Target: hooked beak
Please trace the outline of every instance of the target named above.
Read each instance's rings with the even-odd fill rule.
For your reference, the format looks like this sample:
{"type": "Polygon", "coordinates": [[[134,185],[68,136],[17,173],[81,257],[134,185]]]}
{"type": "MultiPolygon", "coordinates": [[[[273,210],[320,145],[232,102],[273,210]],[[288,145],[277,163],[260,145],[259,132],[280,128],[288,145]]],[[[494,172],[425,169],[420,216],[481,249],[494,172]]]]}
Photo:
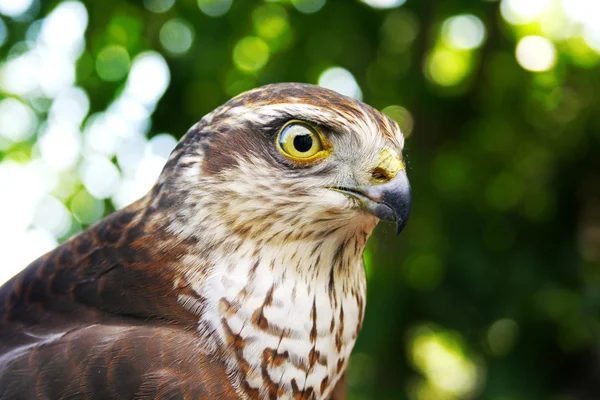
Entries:
{"type": "Polygon", "coordinates": [[[349,195],[359,200],[363,209],[382,220],[391,221],[396,223],[397,235],[401,232],[405,226],[409,217],[411,206],[411,202],[410,185],[406,173],[401,169],[394,178],[384,183],[369,186],[349,187],[336,187],[332,189],[349,195]]]}

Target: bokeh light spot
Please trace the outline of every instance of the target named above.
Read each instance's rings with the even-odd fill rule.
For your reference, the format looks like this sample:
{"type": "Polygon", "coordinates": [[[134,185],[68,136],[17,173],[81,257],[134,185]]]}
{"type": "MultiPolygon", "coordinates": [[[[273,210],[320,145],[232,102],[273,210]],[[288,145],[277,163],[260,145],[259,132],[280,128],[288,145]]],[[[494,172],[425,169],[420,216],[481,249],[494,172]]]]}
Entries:
{"type": "Polygon", "coordinates": [[[115,153],[120,140],[118,133],[121,129],[118,122],[105,114],[94,114],[86,122],[84,133],[85,148],[92,152],[101,154],[110,157],[115,153]]]}
{"type": "Polygon", "coordinates": [[[0,240],[4,243],[14,234],[25,231],[33,218],[33,214],[38,201],[44,195],[43,178],[37,169],[33,168],[30,164],[26,165],[22,165],[14,161],[2,161],[0,164],[0,183],[3,190],[0,199],[0,220],[3,222],[0,225],[0,240]]]}
{"type": "Polygon", "coordinates": [[[54,237],[59,238],[65,235],[71,229],[71,215],[68,209],[59,201],[55,198],[47,195],[40,200],[34,214],[32,222],[34,226],[41,228],[52,234],[54,237]]]}
{"type": "Polygon", "coordinates": [[[481,46],[485,38],[486,33],[485,26],[479,18],[470,14],[466,14],[464,15],[460,15],[449,18],[445,21],[442,27],[443,36],[450,46],[462,50],[470,50],[481,46]]]}
{"type": "Polygon", "coordinates": [[[0,199],[0,241],[2,245],[2,268],[0,268],[0,284],[20,270],[36,258],[56,246],[56,240],[52,234],[42,228],[31,228],[30,224],[34,221],[34,215],[39,203],[54,187],[53,173],[39,160],[23,164],[13,161],[3,160],[0,164],[0,185],[2,189],[0,199]]]}
{"type": "Polygon", "coordinates": [[[289,40],[290,32],[290,28],[287,16],[286,10],[278,4],[266,4],[255,9],[252,16],[253,20],[254,28],[259,37],[267,41],[272,49],[278,49],[289,40]]]}
{"type": "Polygon", "coordinates": [[[167,64],[163,57],[158,53],[154,52],[145,52],[137,56],[134,60],[127,80],[126,93],[136,100],[147,105],[154,104],[161,98],[168,86],[170,81],[170,72],[167,64]]]}
{"type": "Polygon", "coordinates": [[[331,67],[322,72],[318,80],[318,85],[335,91],[341,94],[352,97],[356,99],[362,99],[362,92],[356,80],[350,71],[340,67],[331,67]]]}
{"type": "Polygon", "coordinates": [[[412,114],[405,108],[401,106],[397,105],[392,105],[383,109],[382,112],[384,113],[394,120],[399,126],[401,130],[405,137],[409,137],[413,130],[414,124],[414,120],[412,114]]]}
{"type": "Polygon", "coordinates": [[[15,232],[10,239],[3,242],[3,263],[0,269],[0,285],[6,281],[40,256],[53,249],[58,245],[57,240],[46,230],[39,228],[31,228],[23,232],[15,232]]]}
{"type": "Polygon", "coordinates": [[[37,55],[29,52],[9,60],[1,66],[0,78],[2,89],[9,93],[19,95],[25,95],[35,90],[39,85],[39,66],[42,59],[37,55]]]}
{"type": "Polygon", "coordinates": [[[106,81],[112,82],[113,81],[118,81],[126,76],[130,65],[130,58],[126,49],[121,46],[111,45],[102,49],[98,54],[96,61],[96,70],[100,78],[106,81]]]}
{"type": "Polygon", "coordinates": [[[386,9],[398,7],[402,5],[407,1],[405,0],[360,0],[364,3],[374,8],[381,9],[386,9]]]}
{"type": "Polygon", "coordinates": [[[421,371],[428,381],[446,394],[456,396],[460,398],[468,398],[478,387],[481,382],[481,374],[477,366],[466,353],[464,342],[459,333],[439,328],[435,329],[429,326],[420,326],[414,329],[409,336],[409,345],[412,363],[421,371]]]}
{"type": "Polygon", "coordinates": [[[209,16],[214,17],[218,17],[226,14],[229,10],[232,4],[232,0],[198,0],[198,5],[202,12],[209,16]]]}
{"type": "Polygon", "coordinates": [[[39,67],[39,76],[38,76],[40,87],[46,96],[51,97],[55,97],[60,92],[66,88],[71,87],[75,82],[75,70],[73,61],[66,57],[54,57],[48,53],[43,59],[43,67],[39,67]]]}
{"type": "Polygon", "coordinates": [[[147,9],[155,13],[163,13],[167,11],[174,5],[175,1],[176,0],[144,0],[144,4],[147,9]]]}
{"type": "Polygon", "coordinates": [[[33,0],[0,0],[0,13],[10,17],[17,17],[27,12],[33,3],[33,0]]]}
{"type": "Polygon", "coordinates": [[[600,2],[593,0],[561,0],[560,4],[563,11],[571,20],[584,23],[584,25],[594,25],[598,26],[600,15],[600,2]]]}
{"type": "Polygon", "coordinates": [[[54,51],[62,53],[67,56],[72,60],[76,59],[83,51],[85,42],[83,36],[88,24],[88,16],[86,7],[82,3],[75,1],[66,1],[59,4],[43,21],[40,36],[40,41],[48,48],[54,51]]]}
{"type": "Polygon", "coordinates": [[[160,31],[159,36],[162,46],[169,52],[175,55],[185,54],[191,47],[194,39],[194,31],[192,26],[186,21],[180,18],[175,18],[165,22],[160,31]]]}
{"type": "Polygon", "coordinates": [[[325,4],[327,0],[291,0],[295,8],[299,11],[303,13],[308,13],[306,14],[314,13],[320,10],[325,4]]]}
{"type": "Polygon", "coordinates": [[[270,51],[268,46],[261,38],[250,36],[242,39],[236,44],[233,50],[233,60],[236,67],[240,70],[246,72],[253,73],[258,71],[264,67],[268,61],[270,56],[270,51]]]}
{"type": "Polygon", "coordinates": [[[129,171],[118,191],[113,197],[113,202],[117,208],[121,208],[140,198],[148,192],[157,180],[167,160],[166,154],[169,150],[173,142],[167,135],[157,135],[156,139],[152,140],[143,147],[140,152],[135,155],[137,157],[134,168],[129,171]]]}
{"type": "Polygon", "coordinates": [[[62,91],[61,91],[52,103],[52,105],[49,111],[49,119],[57,121],[67,121],[75,125],[80,125],[88,114],[90,106],[89,98],[86,92],[80,88],[71,87],[62,91]]]}
{"type": "Polygon", "coordinates": [[[517,323],[511,319],[500,319],[491,324],[486,334],[487,343],[490,350],[494,355],[501,356],[506,354],[513,349],[518,337],[518,331],[519,331],[517,323]]]}
{"type": "Polygon", "coordinates": [[[80,174],[81,180],[88,192],[97,199],[102,199],[110,197],[117,191],[120,181],[120,175],[116,166],[107,159],[98,155],[85,160],[80,169],[80,174]]]}
{"type": "Polygon", "coordinates": [[[502,0],[500,7],[501,13],[504,19],[509,22],[516,25],[529,23],[533,21],[546,10],[550,3],[550,0],[502,0]]]}
{"type": "Polygon", "coordinates": [[[151,154],[162,158],[166,161],[175,147],[176,147],[178,141],[173,136],[169,134],[164,133],[153,136],[148,143],[148,149],[151,154]]]}
{"type": "Polygon", "coordinates": [[[30,138],[33,134],[37,126],[37,118],[35,113],[29,107],[18,100],[13,98],[8,98],[0,102],[0,135],[8,139],[13,142],[19,142],[30,138]]]}
{"type": "Polygon", "coordinates": [[[518,62],[524,69],[535,72],[540,72],[549,70],[555,65],[557,57],[555,46],[551,41],[543,37],[537,36],[528,36],[521,39],[518,43],[516,49],[516,57],[518,62]]]}
{"type": "Polygon", "coordinates": [[[84,5],[75,1],[66,1],[57,5],[44,19],[34,23],[27,32],[29,43],[21,43],[16,46],[22,48],[2,66],[1,85],[5,91],[22,96],[34,93],[37,98],[40,94],[49,98],[56,96],[59,92],[75,84],[75,61],[82,52],[85,46],[84,34],[88,21],[87,11],[84,5]]]}
{"type": "Polygon", "coordinates": [[[79,159],[81,146],[81,135],[76,125],[63,121],[53,121],[44,128],[40,135],[39,144],[39,148],[42,158],[49,166],[58,171],[66,170],[74,166],[79,159]]]}
{"type": "Polygon", "coordinates": [[[429,78],[436,83],[442,86],[454,86],[461,82],[467,75],[470,69],[469,61],[462,55],[456,52],[444,50],[434,50],[428,57],[426,61],[426,71],[429,78]]]}
{"type": "Polygon", "coordinates": [[[124,172],[133,174],[144,156],[145,147],[147,142],[146,138],[140,135],[137,135],[124,139],[118,148],[116,155],[119,166],[124,172]]]}

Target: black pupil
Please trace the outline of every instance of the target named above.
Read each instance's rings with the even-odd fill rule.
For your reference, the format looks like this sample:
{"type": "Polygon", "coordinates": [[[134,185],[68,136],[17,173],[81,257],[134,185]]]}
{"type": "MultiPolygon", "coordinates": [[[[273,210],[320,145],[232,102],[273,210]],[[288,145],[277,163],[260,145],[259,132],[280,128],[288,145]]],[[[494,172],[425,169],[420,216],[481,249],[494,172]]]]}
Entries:
{"type": "Polygon", "coordinates": [[[303,134],[305,135],[297,135],[294,139],[293,143],[296,150],[302,153],[309,151],[312,148],[313,140],[311,136],[307,134],[303,134]]]}

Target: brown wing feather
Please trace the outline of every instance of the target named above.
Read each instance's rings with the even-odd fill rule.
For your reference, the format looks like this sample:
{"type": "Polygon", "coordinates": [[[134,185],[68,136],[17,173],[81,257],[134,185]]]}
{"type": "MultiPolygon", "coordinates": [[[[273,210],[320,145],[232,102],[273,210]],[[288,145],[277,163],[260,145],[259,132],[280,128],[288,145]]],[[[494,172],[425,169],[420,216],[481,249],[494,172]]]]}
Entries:
{"type": "Polygon", "coordinates": [[[86,312],[90,312],[90,308],[112,314],[132,316],[140,318],[160,318],[182,324],[190,324],[195,318],[178,305],[177,297],[180,293],[173,289],[176,273],[173,267],[184,244],[172,242],[172,238],[156,228],[160,221],[160,216],[147,217],[144,203],[138,203],[112,215],[98,224],[34,262],[23,271],[0,288],[0,314],[4,322],[38,325],[48,315],[76,313],[84,308],[86,312]]]}
{"type": "Polygon", "coordinates": [[[194,399],[211,398],[234,399],[238,398],[226,377],[226,372],[220,362],[200,353],[196,335],[180,329],[160,326],[104,325],[90,325],[54,338],[48,338],[34,346],[13,354],[12,360],[0,373],[0,399],[60,399],[83,398],[91,400],[100,399],[194,399]]]}
{"type": "Polygon", "coordinates": [[[177,298],[180,294],[187,294],[185,287],[173,286],[178,277],[174,266],[186,243],[173,243],[172,238],[161,230],[160,214],[148,212],[153,207],[144,199],[137,203],[116,213],[33,263],[10,281],[0,288],[0,399],[154,399],[209,398],[237,398],[221,361],[202,354],[200,339],[195,333],[197,318],[179,305],[177,298]]]}

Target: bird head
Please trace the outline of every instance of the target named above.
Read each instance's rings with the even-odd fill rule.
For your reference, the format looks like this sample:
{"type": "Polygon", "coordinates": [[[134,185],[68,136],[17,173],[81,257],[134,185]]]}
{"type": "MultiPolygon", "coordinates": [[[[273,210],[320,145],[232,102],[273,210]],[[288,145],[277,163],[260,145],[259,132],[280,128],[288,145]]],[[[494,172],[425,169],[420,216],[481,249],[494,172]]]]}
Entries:
{"type": "Polygon", "coordinates": [[[206,116],[189,131],[172,154],[157,188],[169,187],[168,203],[187,203],[176,208],[180,224],[174,223],[174,230],[210,228],[213,237],[234,235],[245,237],[293,240],[325,235],[334,231],[352,232],[360,227],[369,234],[379,219],[395,221],[398,232],[405,226],[410,210],[410,190],[402,154],[404,138],[397,124],[385,115],[365,104],[327,89],[305,84],[285,83],[264,86],[239,95],[206,116]]]}

